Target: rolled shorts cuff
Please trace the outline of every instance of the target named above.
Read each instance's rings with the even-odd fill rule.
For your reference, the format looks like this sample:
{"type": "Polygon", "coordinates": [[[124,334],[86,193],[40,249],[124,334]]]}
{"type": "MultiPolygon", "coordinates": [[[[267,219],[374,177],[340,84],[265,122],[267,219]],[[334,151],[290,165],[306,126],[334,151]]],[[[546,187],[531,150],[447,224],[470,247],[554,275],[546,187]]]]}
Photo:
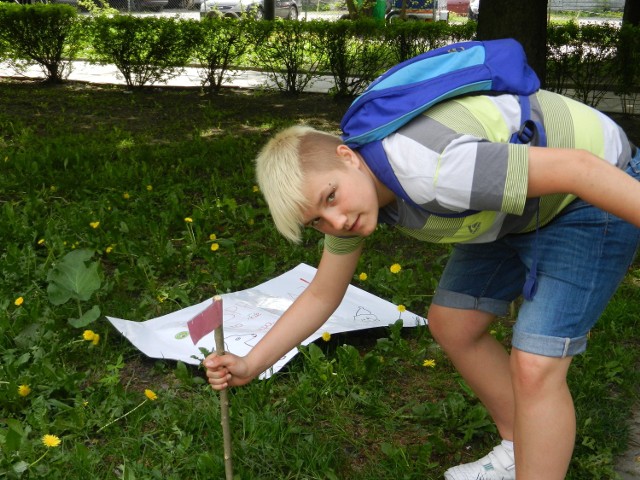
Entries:
{"type": "Polygon", "coordinates": [[[573,338],[568,338],[548,336],[518,331],[514,327],[512,342],[512,346],[522,351],[535,354],[549,357],[562,358],[573,356],[583,353],[586,349],[587,343],[587,336],[585,335],[573,338]]]}
{"type": "Polygon", "coordinates": [[[466,294],[444,289],[438,288],[435,293],[431,302],[440,306],[468,310],[478,310],[490,313],[499,316],[505,316],[509,311],[510,302],[505,300],[501,300],[483,297],[476,297],[466,294]]]}

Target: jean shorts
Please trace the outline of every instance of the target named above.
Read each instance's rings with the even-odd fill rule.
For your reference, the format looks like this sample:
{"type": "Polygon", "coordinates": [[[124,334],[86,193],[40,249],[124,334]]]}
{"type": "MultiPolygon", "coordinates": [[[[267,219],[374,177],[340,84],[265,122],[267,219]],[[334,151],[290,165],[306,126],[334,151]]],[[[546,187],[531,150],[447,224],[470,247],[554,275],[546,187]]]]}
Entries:
{"type": "MultiPolygon", "coordinates": [[[[582,353],[586,348],[588,333],[600,316],[632,263],[640,241],[640,229],[577,198],[564,209],[558,217],[535,233],[508,235],[491,243],[481,244],[457,244],[454,248],[433,299],[434,304],[452,308],[480,310],[500,316],[507,313],[510,305],[521,293],[535,254],[537,258],[537,290],[532,300],[523,300],[513,329],[512,346],[522,351],[550,357],[565,357],[582,353]]],[[[640,181],[640,148],[625,171],[640,181]]]]}

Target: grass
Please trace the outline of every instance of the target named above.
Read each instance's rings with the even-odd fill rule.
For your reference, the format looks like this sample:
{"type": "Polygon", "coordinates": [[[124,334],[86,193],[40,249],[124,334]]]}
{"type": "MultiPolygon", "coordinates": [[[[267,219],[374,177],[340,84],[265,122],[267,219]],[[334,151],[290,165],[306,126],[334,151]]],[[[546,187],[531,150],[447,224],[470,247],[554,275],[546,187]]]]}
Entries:
{"type": "MultiPolygon", "coordinates": [[[[120,87],[74,85],[47,87],[32,82],[0,82],[0,241],[0,478],[95,479],[196,479],[223,478],[222,442],[217,395],[206,387],[201,370],[180,363],[147,359],[111,328],[102,315],[145,320],[201,301],[216,294],[248,288],[302,263],[317,264],[322,239],[312,232],[306,234],[303,247],[291,248],[272,228],[264,202],[254,187],[252,158],[273,130],[300,120],[335,131],[344,107],[319,94],[288,98],[273,93],[227,90],[217,97],[202,96],[197,89],[145,89],[131,93],[120,87]],[[53,281],[65,261],[83,269],[85,281],[76,286],[53,281]],[[45,434],[58,436],[61,444],[46,446],[41,440],[45,434]],[[100,336],[84,339],[86,329],[100,336]]],[[[489,418],[424,327],[405,330],[397,326],[336,336],[304,348],[281,374],[230,392],[235,472],[239,479],[438,479],[450,465],[476,457],[496,442],[496,432],[489,418]]],[[[569,374],[578,412],[578,439],[569,479],[614,479],[613,460],[626,446],[627,419],[637,398],[639,342],[640,272],[636,264],[592,335],[588,352],[575,360],[569,374]]],[[[400,240],[381,227],[357,269],[368,277],[352,283],[417,313],[424,313],[449,249],[400,240]],[[398,275],[388,273],[392,262],[403,266],[398,275]]],[[[502,318],[492,332],[508,346],[511,318],[502,318]]]]}

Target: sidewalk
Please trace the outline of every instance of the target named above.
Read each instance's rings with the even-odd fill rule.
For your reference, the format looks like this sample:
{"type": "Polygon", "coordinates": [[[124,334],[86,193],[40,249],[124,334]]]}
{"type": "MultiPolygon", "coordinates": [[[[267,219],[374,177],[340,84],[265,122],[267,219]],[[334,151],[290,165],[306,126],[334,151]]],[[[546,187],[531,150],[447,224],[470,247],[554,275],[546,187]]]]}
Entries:
{"type": "MultiPolygon", "coordinates": [[[[86,82],[96,84],[103,84],[126,85],[125,81],[115,65],[104,65],[94,64],[84,61],[74,61],[73,69],[67,80],[86,82]]],[[[266,73],[249,70],[233,70],[229,72],[230,80],[224,82],[224,85],[240,88],[254,89],[267,87],[272,88],[277,88],[266,73]]],[[[163,83],[156,84],[153,86],[188,87],[201,87],[201,80],[197,67],[187,67],[181,74],[163,83]]],[[[17,73],[6,63],[0,62],[0,77],[19,77],[35,79],[45,77],[38,66],[32,66],[23,73],[17,73]]],[[[304,91],[313,93],[325,93],[334,85],[332,77],[322,77],[313,81],[304,91]]]]}
{"type": "MultiPolygon", "coordinates": [[[[97,84],[105,84],[126,85],[115,65],[104,65],[94,64],[84,61],[75,61],[73,65],[73,70],[67,80],[87,82],[97,84]]],[[[276,87],[266,73],[252,70],[231,70],[229,74],[229,79],[224,82],[224,86],[250,89],[269,88],[275,89],[276,87]]],[[[163,83],[153,85],[159,87],[165,86],[176,87],[201,87],[201,81],[197,67],[187,67],[181,74],[163,83]]],[[[12,77],[45,78],[39,67],[35,66],[30,67],[24,74],[18,74],[6,63],[0,62],[0,77],[12,77]]],[[[609,93],[602,99],[597,108],[602,112],[622,113],[622,108],[620,97],[609,93]]],[[[325,76],[314,80],[305,88],[304,92],[315,93],[326,93],[334,86],[333,77],[325,76]]]]}

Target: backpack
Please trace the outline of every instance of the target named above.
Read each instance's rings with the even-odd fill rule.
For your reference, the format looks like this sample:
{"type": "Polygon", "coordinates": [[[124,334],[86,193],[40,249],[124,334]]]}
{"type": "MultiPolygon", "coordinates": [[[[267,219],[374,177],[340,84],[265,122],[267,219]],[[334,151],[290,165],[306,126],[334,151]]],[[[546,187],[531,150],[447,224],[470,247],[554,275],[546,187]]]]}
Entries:
{"type": "MultiPolygon", "coordinates": [[[[521,45],[514,39],[497,39],[499,40],[461,42],[432,50],[407,60],[393,67],[373,81],[351,104],[341,121],[342,139],[345,144],[364,153],[365,161],[377,178],[407,203],[424,210],[410,199],[395,176],[380,144],[382,139],[437,103],[462,95],[477,93],[511,93],[519,96],[522,114],[520,131],[515,133],[510,141],[514,143],[530,143],[536,136],[536,146],[546,146],[546,138],[542,125],[530,119],[529,96],[540,88],[540,82],[536,74],[527,63],[526,56],[521,45]]],[[[467,211],[456,214],[432,214],[448,217],[462,217],[476,212],[467,211]]]]}

